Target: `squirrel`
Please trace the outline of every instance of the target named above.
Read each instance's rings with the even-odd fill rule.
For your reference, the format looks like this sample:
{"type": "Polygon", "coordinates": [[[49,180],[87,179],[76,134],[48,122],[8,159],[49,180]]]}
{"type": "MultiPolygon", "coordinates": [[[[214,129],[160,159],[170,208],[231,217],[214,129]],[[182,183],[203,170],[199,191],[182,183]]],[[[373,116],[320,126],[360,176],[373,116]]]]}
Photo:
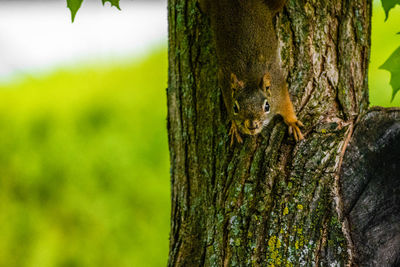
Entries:
{"type": "Polygon", "coordinates": [[[262,128],[277,114],[281,115],[289,128],[289,133],[293,133],[296,141],[304,139],[300,129],[303,125],[296,117],[292,103],[289,97],[288,89],[282,68],[279,63],[278,52],[278,41],[273,23],[273,17],[284,7],[286,0],[200,0],[200,9],[209,16],[215,44],[219,68],[218,73],[218,78],[224,101],[231,123],[230,132],[232,145],[235,139],[242,144],[242,139],[240,134],[255,135],[261,132],[262,128]]]}

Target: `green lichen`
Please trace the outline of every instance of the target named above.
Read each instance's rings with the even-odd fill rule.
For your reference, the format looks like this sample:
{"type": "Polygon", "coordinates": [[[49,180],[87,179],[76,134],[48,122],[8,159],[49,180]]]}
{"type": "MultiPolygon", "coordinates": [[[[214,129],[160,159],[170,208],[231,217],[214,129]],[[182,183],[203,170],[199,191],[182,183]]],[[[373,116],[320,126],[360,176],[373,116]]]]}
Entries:
{"type": "Polygon", "coordinates": [[[287,206],[286,206],[283,211],[283,214],[284,216],[289,214],[289,210],[287,206]]]}

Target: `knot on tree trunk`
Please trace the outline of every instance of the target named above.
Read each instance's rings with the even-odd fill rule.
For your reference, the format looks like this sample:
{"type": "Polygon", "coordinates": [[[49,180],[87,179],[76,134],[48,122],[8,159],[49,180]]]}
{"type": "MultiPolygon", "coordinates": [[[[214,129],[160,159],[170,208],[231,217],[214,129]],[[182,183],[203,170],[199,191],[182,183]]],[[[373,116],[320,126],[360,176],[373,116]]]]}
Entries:
{"type": "Polygon", "coordinates": [[[343,202],[343,214],[349,222],[351,238],[353,242],[354,264],[361,266],[400,266],[400,109],[391,109],[373,108],[357,124],[351,141],[346,151],[342,166],[340,180],[343,202]]]}

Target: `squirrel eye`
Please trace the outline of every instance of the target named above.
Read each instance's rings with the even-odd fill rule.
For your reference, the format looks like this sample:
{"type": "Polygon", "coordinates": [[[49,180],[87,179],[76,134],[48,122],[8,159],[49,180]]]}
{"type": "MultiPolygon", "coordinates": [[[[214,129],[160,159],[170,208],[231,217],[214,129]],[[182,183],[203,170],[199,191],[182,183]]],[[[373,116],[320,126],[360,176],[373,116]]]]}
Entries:
{"type": "Polygon", "coordinates": [[[267,100],[265,100],[263,108],[266,113],[268,113],[270,110],[270,106],[267,100]]]}
{"type": "Polygon", "coordinates": [[[239,112],[239,105],[237,101],[235,101],[234,104],[233,108],[234,112],[234,115],[237,115],[239,112]]]}

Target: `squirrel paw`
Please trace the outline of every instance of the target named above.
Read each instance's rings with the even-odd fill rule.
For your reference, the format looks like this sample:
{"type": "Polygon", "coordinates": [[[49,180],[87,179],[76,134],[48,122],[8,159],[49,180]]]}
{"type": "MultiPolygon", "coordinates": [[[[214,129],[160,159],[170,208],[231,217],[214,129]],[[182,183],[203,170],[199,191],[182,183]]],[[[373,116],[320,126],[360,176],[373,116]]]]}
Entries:
{"type": "Polygon", "coordinates": [[[292,133],[296,141],[299,141],[304,139],[304,136],[303,136],[299,127],[304,127],[303,123],[300,121],[296,119],[296,120],[291,122],[285,121],[289,128],[289,132],[290,136],[292,133]]]}
{"type": "Polygon", "coordinates": [[[239,133],[236,123],[233,121],[232,120],[231,127],[229,133],[229,134],[231,137],[231,141],[230,146],[232,146],[234,142],[235,137],[236,139],[239,142],[237,143],[242,143],[243,141],[239,133]]]}

